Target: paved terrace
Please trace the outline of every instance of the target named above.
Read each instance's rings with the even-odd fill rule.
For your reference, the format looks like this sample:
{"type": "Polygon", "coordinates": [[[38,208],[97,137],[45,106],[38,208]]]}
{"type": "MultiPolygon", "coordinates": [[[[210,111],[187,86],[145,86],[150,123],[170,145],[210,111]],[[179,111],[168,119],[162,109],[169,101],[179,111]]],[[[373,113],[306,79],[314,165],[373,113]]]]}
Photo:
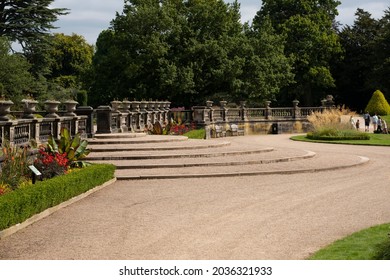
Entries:
{"type": "Polygon", "coordinates": [[[227,138],[204,141],[193,141],[177,138],[173,141],[168,142],[147,136],[136,139],[97,139],[91,144],[97,148],[90,156],[97,161],[111,162],[119,166],[117,176],[121,180],[0,241],[0,259],[245,259],[303,259],[327,244],[359,230],[379,224],[390,222],[390,197],[389,148],[305,143],[291,141],[288,135],[265,135],[227,138]],[[112,141],[103,146],[98,141],[112,141]]]}

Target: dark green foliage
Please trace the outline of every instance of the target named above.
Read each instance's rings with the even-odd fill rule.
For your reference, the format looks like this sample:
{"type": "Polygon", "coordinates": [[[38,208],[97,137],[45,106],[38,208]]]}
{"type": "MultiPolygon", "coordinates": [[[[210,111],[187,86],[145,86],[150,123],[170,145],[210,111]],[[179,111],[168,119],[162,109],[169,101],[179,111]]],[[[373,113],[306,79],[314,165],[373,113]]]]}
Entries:
{"type": "Polygon", "coordinates": [[[90,150],[87,148],[88,142],[87,140],[81,138],[79,133],[72,137],[68,129],[62,128],[60,134],[60,139],[56,139],[50,134],[47,145],[49,151],[54,154],[56,153],[63,154],[65,153],[67,158],[70,163],[70,166],[74,166],[83,165],[83,163],[79,161],[83,159],[90,153],[90,150]]]}
{"type": "Polygon", "coordinates": [[[19,54],[10,54],[10,42],[4,37],[0,37],[0,84],[2,84],[2,93],[6,97],[12,99],[15,103],[19,100],[21,100],[24,93],[34,90],[34,84],[35,82],[33,77],[29,71],[31,66],[25,58],[19,54]]]}
{"type": "Polygon", "coordinates": [[[317,140],[334,141],[341,140],[370,140],[370,138],[369,134],[362,132],[361,132],[354,130],[340,130],[333,128],[325,128],[313,132],[307,133],[307,137],[308,139],[317,140]]]}
{"type": "Polygon", "coordinates": [[[87,106],[88,100],[88,92],[85,90],[77,90],[76,93],[76,100],[79,104],[81,106],[87,106]]]}
{"type": "Polygon", "coordinates": [[[28,45],[33,41],[38,41],[54,27],[52,23],[56,21],[58,16],[67,14],[66,9],[56,8],[52,8],[50,7],[54,0],[30,0],[26,1],[14,0],[0,0],[0,36],[8,37],[12,41],[16,41],[20,43],[24,46],[28,45]]]}
{"type": "Polygon", "coordinates": [[[197,1],[132,1],[126,2],[123,14],[117,16],[112,22],[111,28],[102,32],[97,41],[90,82],[91,91],[89,97],[90,103],[95,106],[108,103],[114,99],[134,98],[139,99],[168,99],[175,104],[190,106],[203,103],[207,100],[224,100],[236,102],[243,99],[274,99],[280,88],[291,81],[290,64],[283,53],[283,38],[272,33],[272,28],[264,24],[252,32],[249,27],[240,23],[239,5],[237,1],[228,4],[221,0],[197,1]]]}
{"type": "Polygon", "coordinates": [[[44,181],[39,181],[34,185],[17,190],[0,196],[0,231],[11,226],[22,222],[34,215],[70,199],[108,181],[114,177],[115,166],[111,165],[103,164],[101,165],[94,165],[78,170],[66,175],[56,177],[52,179],[44,181]]]}
{"type": "Polygon", "coordinates": [[[262,8],[257,14],[254,20],[255,25],[260,24],[269,18],[276,33],[282,35],[286,38],[285,47],[285,54],[293,60],[293,72],[295,75],[295,82],[284,88],[283,93],[288,102],[295,98],[299,99],[303,105],[311,105],[318,104],[320,100],[330,89],[335,87],[334,79],[330,71],[330,61],[340,56],[342,49],[337,35],[333,27],[334,20],[337,14],[337,6],[341,3],[333,0],[318,1],[306,0],[299,1],[283,0],[263,0],[262,8]]]}
{"type": "Polygon", "coordinates": [[[390,106],[387,101],[386,99],[381,91],[377,90],[373,94],[368,104],[365,109],[365,112],[369,112],[372,115],[376,113],[376,114],[381,115],[390,115],[390,106]]]}

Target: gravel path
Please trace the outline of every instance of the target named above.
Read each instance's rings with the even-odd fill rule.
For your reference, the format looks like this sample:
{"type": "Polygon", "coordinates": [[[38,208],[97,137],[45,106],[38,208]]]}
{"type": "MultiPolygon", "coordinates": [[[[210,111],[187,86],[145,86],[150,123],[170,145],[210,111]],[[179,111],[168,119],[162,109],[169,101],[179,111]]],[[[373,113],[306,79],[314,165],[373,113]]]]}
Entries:
{"type": "Polygon", "coordinates": [[[370,162],[361,166],[340,170],[315,173],[219,178],[136,181],[120,181],[0,241],[0,259],[303,259],[322,247],[353,232],[375,225],[390,222],[390,189],[389,156],[390,148],[317,144],[290,141],[287,134],[267,136],[235,137],[235,143],[258,140],[265,146],[308,150],[328,156],[334,155],[335,162],[341,155],[370,157],[370,162]]]}

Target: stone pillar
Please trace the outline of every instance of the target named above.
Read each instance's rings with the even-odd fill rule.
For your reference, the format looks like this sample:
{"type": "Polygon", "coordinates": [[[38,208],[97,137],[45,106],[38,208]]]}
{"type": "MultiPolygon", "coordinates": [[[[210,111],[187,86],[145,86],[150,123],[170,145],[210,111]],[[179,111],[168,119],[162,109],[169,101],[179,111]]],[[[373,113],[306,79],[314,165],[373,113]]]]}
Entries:
{"type": "Polygon", "coordinates": [[[265,101],[266,109],[266,119],[272,119],[272,110],[270,106],[271,102],[272,101],[265,101]]]}
{"type": "Polygon", "coordinates": [[[87,118],[86,133],[88,138],[92,138],[93,137],[95,133],[94,126],[94,111],[92,107],[88,106],[79,106],[75,111],[77,115],[82,116],[87,116],[87,118]]]}
{"type": "Polygon", "coordinates": [[[221,114],[222,121],[226,121],[227,123],[228,119],[227,116],[228,114],[227,101],[220,101],[220,106],[222,111],[221,114]]]}
{"type": "Polygon", "coordinates": [[[209,115],[209,111],[208,107],[204,106],[193,106],[192,109],[194,113],[194,120],[197,124],[202,125],[206,125],[210,123],[209,115]]]}
{"type": "Polygon", "coordinates": [[[96,109],[97,121],[97,129],[96,134],[112,133],[112,114],[111,107],[109,106],[100,106],[96,109]]]}
{"type": "Polygon", "coordinates": [[[136,101],[132,101],[131,104],[131,118],[130,123],[131,129],[133,132],[140,131],[140,102],[136,101]]]}
{"type": "Polygon", "coordinates": [[[206,105],[208,110],[209,118],[210,123],[213,123],[214,121],[214,111],[212,107],[213,103],[213,101],[206,101],[206,105]]]}
{"type": "Polygon", "coordinates": [[[295,119],[300,117],[301,115],[301,111],[299,107],[298,108],[299,101],[295,99],[292,103],[293,103],[293,118],[295,119]]]}
{"type": "Polygon", "coordinates": [[[246,105],[246,101],[240,101],[241,115],[241,120],[246,121],[248,120],[247,110],[246,105]]]}

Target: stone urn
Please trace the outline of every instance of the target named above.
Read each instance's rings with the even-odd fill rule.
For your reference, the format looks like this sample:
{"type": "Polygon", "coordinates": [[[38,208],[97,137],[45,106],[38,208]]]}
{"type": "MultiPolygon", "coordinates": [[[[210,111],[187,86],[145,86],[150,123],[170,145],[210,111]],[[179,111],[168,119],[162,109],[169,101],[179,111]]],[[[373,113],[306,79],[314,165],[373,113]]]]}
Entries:
{"type": "Polygon", "coordinates": [[[148,106],[148,102],[143,100],[143,101],[140,102],[140,108],[143,112],[144,111],[146,110],[148,106]]]}
{"type": "Polygon", "coordinates": [[[121,104],[123,103],[120,101],[115,100],[111,102],[110,103],[113,111],[118,112],[121,104]]]}
{"type": "Polygon", "coordinates": [[[23,118],[32,119],[34,118],[34,114],[36,111],[36,106],[38,103],[39,102],[33,99],[23,99],[21,102],[23,106],[23,118]]]}
{"type": "Polygon", "coordinates": [[[65,116],[70,116],[75,117],[78,115],[74,112],[76,111],[76,107],[79,103],[76,101],[72,100],[68,100],[62,103],[66,106],[66,111],[65,116]]]}
{"type": "Polygon", "coordinates": [[[227,104],[227,101],[220,101],[220,106],[223,110],[226,106],[227,104]]]}
{"type": "Polygon", "coordinates": [[[213,106],[213,101],[206,101],[206,105],[209,109],[210,108],[213,106]]]}
{"type": "Polygon", "coordinates": [[[133,101],[129,102],[131,103],[131,110],[134,111],[138,112],[140,109],[140,102],[138,101],[133,101]]]}
{"type": "Polygon", "coordinates": [[[44,102],[46,112],[49,113],[44,117],[51,118],[57,118],[60,116],[56,113],[58,112],[58,107],[60,104],[60,102],[55,100],[48,100],[44,102]]]}
{"type": "Polygon", "coordinates": [[[12,101],[8,100],[1,100],[0,103],[0,121],[7,121],[11,119],[8,116],[9,113],[10,115],[10,109],[13,104],[15,104],[12,101]]]}
{"type": "Polygon", "coordinates": [[[148,104],[148,108],[150,111],[154,111],[156,102],[154,101],[149,101],[148,104]]]}
{"type": "Polygon", "coordinates": [[[292,101],[293,105],[294,108],[298,107],[299,101],[296,99],[292,101]]]}
{"type": "Polygon", "coordinates": [[[130,110],[131,106],[131,102],[127,100],[123,100],[122,103],[122,108],[124,112],[126,112],[130,110]]]}

